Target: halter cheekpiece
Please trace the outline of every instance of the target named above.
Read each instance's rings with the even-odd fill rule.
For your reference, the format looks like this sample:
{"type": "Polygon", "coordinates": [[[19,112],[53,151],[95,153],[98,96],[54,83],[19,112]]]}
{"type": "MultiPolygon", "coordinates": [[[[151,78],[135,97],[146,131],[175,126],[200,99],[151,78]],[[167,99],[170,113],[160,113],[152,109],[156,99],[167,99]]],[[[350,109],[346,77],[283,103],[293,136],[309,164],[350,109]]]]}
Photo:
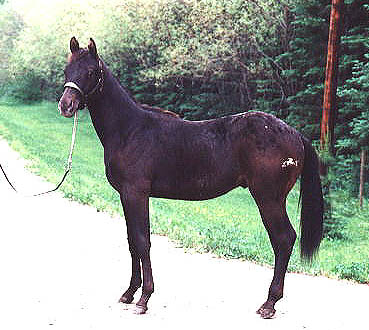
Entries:
{"type": "Polygon", "coordinates": [[[82,109],[85,107],[89,97],[95,93],[97,91],[102,92],[104,79],[104,74],[102,61],[99,59],[98,61],[100,76],[96,85],[92,90],[87,93],[84,92],[81,87],[79,87],[76,83],[71,81],[66,83],[65,82],[64,88],[69,87],[76,90],[81,94],[83,99],[82,102],[82,109]]]}

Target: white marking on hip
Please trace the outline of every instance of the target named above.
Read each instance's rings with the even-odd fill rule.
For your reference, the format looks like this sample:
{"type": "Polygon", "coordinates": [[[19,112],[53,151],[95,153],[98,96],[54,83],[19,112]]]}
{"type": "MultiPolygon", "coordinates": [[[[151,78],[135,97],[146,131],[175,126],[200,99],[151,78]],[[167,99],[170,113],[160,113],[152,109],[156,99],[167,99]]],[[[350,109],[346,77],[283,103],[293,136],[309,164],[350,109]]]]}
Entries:
{"type": "Polygon", "coordinates": [[[298,164],[298,160],[296,160],[292,158],[287,158],[287,159],[283,161],[281,166],[283,167],[281,168],[287,168],[289,166],[296,166],[297,168],[298,164]]]}

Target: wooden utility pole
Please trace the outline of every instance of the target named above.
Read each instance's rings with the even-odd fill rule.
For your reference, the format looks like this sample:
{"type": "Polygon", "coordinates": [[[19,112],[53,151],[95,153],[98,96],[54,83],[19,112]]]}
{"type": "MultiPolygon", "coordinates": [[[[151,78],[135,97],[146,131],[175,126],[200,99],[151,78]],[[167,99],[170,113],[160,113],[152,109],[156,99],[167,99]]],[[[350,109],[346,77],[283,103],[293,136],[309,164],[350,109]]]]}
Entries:
{"type": "Polygon", "coordinates": [[[335,222],[332,215],[332,208],[330,198],[331,183],[327,175],[330,159],[335,154],[335,150],[334,146],[335,142],[334,131],[335,123],[337,115],[337,106],[336,97],[338,74],[339,50],[341,31],[341,22],[343,10],[344,0],[332,0],[330,19],[329,37],[327,51],[327,61],[325,75],[324,98],[321,124],[320,145],[323,156],[321,164],[321,174],[326,175],[322,182],[324,200],[324,207],[325,211],[324,216],[324,235],[329,235],[330,230],[334,229],[335,222]]]}
{"type": "Polygon", "coordinates": [[[344,1],[342,0],[332,0],[330,19],[329,40],[328,39],[327,60],[325,78],[323,108],[321,126],[320,142],[322,150],[328,151],[332,154],[334,154],[334,130],[337,113],[337,108],[336,95],[337,87],[338,69],[339,49],[341,33],[341,25],[344,1]]]}

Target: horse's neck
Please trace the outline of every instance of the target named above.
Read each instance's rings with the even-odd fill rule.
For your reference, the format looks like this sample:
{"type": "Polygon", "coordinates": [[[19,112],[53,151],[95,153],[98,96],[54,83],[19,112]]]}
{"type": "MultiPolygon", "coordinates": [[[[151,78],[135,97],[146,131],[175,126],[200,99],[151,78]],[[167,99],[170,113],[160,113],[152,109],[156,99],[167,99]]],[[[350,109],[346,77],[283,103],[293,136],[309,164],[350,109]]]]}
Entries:
{"type": "Polygon", "coordinates": [[[110,71],[105,66],[104,71],[104,82],[102,90],[96,97],[89,102],[88,106],[93,124],[100,140],[104,147],[118,134],[126,134],[131,130],[140,122],[140,118],[143,114],[142,110],[140,110],[135,102],[112,75],[110,71]]]}

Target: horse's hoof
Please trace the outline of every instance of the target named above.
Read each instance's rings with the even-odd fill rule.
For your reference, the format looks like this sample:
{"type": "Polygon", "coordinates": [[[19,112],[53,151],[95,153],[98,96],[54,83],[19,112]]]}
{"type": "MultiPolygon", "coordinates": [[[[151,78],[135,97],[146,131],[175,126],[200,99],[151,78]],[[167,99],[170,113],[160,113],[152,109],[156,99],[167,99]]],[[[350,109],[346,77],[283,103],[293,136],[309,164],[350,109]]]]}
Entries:
{"type": "Polygon", "coordinates": [[[148,308],[144,306],[136,305],[134,310],[134,314],[139,315],[145,314],[148,308]]]}
{"type": "Polygon", "coordinates": [[[277,311],[273,308],[269,308],[261,307],[257,312],[257,314],[261,314],[259,315],[264,319],[269,319],[273,318],[276,312],[277,311]]]}
{"type": "Polygon", "coordinates": [[[132,303],[132,302],[134,298],[133,296],[127,296],[123,295],[119,300],[119,303],[123,303],[128,304],[132,303]]]}

